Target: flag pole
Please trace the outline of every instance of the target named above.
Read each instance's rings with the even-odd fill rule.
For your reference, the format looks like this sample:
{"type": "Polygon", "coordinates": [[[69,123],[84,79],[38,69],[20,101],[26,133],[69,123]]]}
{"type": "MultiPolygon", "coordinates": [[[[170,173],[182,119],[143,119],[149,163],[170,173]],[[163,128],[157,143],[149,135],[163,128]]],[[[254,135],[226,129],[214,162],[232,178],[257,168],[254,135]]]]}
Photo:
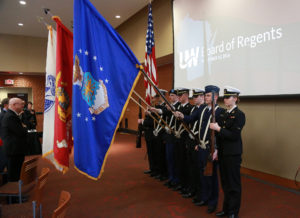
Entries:
{"type": "Polygon", "coordinates": [[[55,18],[57,18],[61,21],[60,17],[53,14],[52,15],[52,11],[51,13],[49,8],[42,8],[45,14],[48,15],[48,13],[51,17],[51,19],[55,21],[54,17],[55,18]]]}
{"type": "MultiPolygon", "coordinates": [[[[144,70],[142,65],[138,65],[137,63],[136,67],[140,69],[140,70],[155,89],[160,96],[162,97],[165,102],[170,108],[173,113],[176,112],[176,111],[173,105],[170,104],[170,103],[161,92],[151,79],[144,70]]],[[[182,124],[185,130],[194,137],[195,141],[199,144],[200,144],[200,140],[199,139],[183,121],[182,120],[182,124]]]]}
{"type": "MultiPolygon", "coordinates": [[[[146,111],[148,110],[145,108],[140,104],[131,96],[130,95],[130,99],[143,109],[146,111]]],[[[161,125],[159,122],[153,115],[149,114],[149,115],[154,121],[158,123],[158,125],[161,125]]]]}
{"type": "MultiPolygon", "coordinates": [[[[160,116],[157,112],[154,112],[160,119],[164,124],[166,127],[170,129],[170,131],[172,131],[171,127],[167,124],[169,123],[165,123],[167,122],[161,117],[160,116]]],[[[143,101],[143,103],[147,104],[146,105],[146,106],[151,107],[137,92],[133,90],[133,92],[136,96],[137,94],[137,97],[143,101]]]]}
{"type": "Polygon", "coordinates": [[[42,8],[45,14],[48,15],[48,13],[51,17],[55,16],[50,12],[50,9],[48,8],[42,8]]]}
{"type": "Polygon", "coordinates": [[[38,16],[36,17],[39,23],[43,23],[47,28],[50,26],[52,25],[50,25],[46,22],[45,21],[43,17],[38,16]]]}

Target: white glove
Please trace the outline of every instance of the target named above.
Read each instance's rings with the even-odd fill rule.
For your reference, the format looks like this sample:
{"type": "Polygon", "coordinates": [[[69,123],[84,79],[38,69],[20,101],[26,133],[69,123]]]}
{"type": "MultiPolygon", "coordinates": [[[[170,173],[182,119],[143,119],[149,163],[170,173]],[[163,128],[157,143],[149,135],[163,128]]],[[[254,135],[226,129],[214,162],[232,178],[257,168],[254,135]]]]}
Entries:
{"type": "Polygon", "coordinates": [[[153,133],[154,136],[157,136],[158,134],[156,130],[154,130],[153,133]]]}
{"type": "Polygon", "coordinates": [[[165,126],[165,130],[169,135],[171,132],[170,128],[166,127],[165,126]]]}
{"type": "Polygon", "coordinates": [[[200,148],[205,150],[206,148],[206,147],[205,143],[200,143],[199,146],[200,148]]]}
{"type": "Polygon", "coordinates": [[[193,141],[195,139],[193,135],[190,133],[189,132],[189,136],[193,141]]]}

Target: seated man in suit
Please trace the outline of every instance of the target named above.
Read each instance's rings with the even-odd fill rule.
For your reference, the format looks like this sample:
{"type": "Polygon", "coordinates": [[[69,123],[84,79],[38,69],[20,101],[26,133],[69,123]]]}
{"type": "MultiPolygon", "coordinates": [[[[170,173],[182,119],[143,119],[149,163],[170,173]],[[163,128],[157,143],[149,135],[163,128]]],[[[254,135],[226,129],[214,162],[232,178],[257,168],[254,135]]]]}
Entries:
{"type": "Polygon", "coordinates": [[[19,114],[23,111],[24,103],[21,99],[17,98],[13,98],[9,100],[9,104],[8,109],[2,120],[2,126],[1,133],[3,142],[4,150],[8,160],[8,181],[13,182],[18,181],[20,177],[20,173],[27,147],[26,145],[27,129],[25,125],[21,121],[19,114]]]}

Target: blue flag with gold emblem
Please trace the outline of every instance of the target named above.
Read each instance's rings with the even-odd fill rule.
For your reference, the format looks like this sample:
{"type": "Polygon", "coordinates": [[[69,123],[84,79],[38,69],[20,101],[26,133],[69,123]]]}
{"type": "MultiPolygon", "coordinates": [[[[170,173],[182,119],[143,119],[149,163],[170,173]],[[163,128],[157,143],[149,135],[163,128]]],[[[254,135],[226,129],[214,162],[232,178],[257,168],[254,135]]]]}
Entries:
{"type": "Polygon", "coordinates": [[[140,65],[136,57],[112,26],[102,17],[91,3],[87,0],[74,0],[74,57],[73,80],[73,97],[72,118],[74,145],[74,160],[76,169],[82,173],[93,179],[99,179],[102,174],[108,150],[113,142],[117,127],[128,102],[128,98],[138,79],[139,69],[135,66],[140,65]]]}

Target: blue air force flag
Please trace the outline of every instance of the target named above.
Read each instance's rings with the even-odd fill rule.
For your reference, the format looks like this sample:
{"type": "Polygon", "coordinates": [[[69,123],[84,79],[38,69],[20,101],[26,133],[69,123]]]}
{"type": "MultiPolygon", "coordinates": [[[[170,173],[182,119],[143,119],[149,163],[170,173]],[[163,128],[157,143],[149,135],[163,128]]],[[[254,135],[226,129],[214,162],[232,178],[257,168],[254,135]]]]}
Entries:
{"type": "Polygon", "coordinates": [[[76,168],[81,172],[93,179],[99,179],[103,171],[107,152],[114,139],[115,132],[127,104],[128,98],[138,79],[139,70],[135,67],[140,64],[130,49],[118,34],[104,18],[100,15],[92,4],[87,0],[74,0],[74,59],[73,82],[73,111],[72,116],[74,144],[74,160],[76,168]]]}

